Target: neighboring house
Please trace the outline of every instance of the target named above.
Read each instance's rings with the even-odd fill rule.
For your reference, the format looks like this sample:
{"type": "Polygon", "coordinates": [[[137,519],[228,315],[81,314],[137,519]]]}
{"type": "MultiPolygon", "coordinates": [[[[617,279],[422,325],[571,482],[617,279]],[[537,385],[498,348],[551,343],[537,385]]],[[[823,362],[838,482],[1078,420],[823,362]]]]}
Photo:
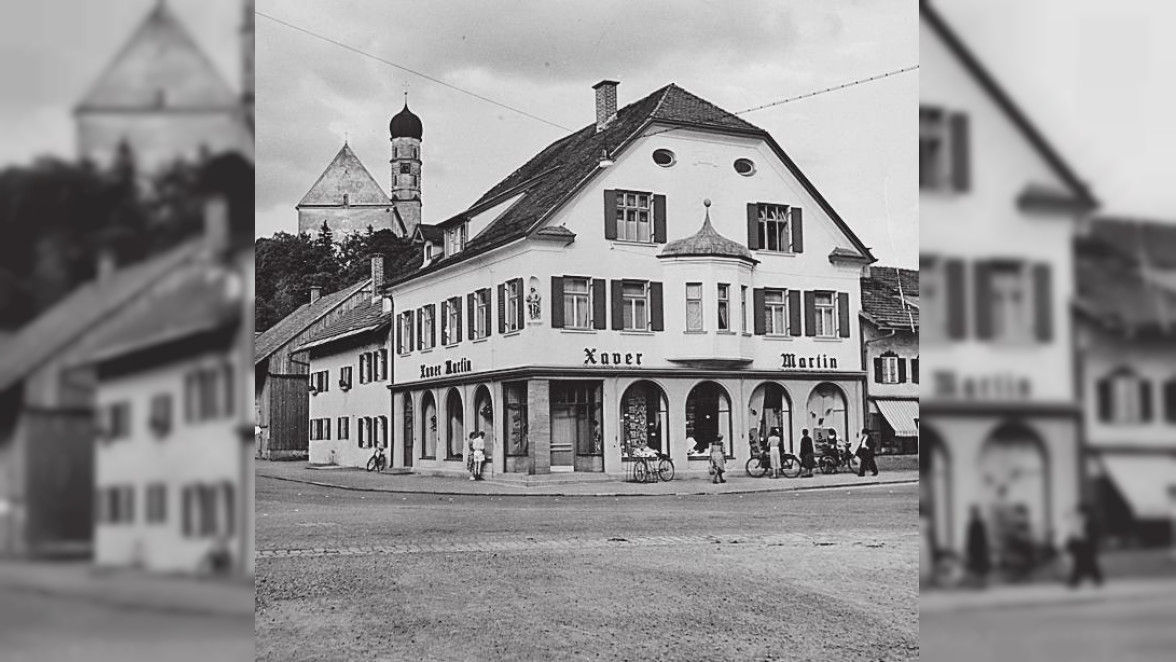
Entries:
{"type": "MultiPolygon", "coordinates": [[[[392,315],[391,300],[376,295],[356,306],[331,325],[313,334],[295,352],[309,359],[310,369],[309,398],[309,459],[312,464],[329,464],[364,467],[376,448],[388,449],[391,430],[389,399],[387,386],[389,374],[389,333],[392,315]]],[[[375,264],[382,259],[376,256],[373,260],[373,277],[382,280],[382,264],[375,264]]]]}
{"type": "Polygon", "coordinates": [[[211,571],[211,553],[224,552],[231,568],[242,575],[253,573],[252,485],[253,419],[250,406],[253,302],[252,187],[237,184],[252,181],[253,169],[237,156],[216,160],[205,172],[207,196],[205,236],[196,240],[198,258],[171,272],[114,325],[104,329],[86,363],[97,369],[96,406],[99,421],[94,474],[94,563],[99,566],[141,568],[159,572],[200,573],[211,571]]]}
{"type": "Polygon", "coordinates": [[[1003,558],[1010,534],[1025,530],[1036,545],[1060,545],[1068,521],[1084,495],[1080,434],[1081,416],[1075,388],[1073,332],[1070,311],[1074,288],[1071,244],[1079,220],[1097,205],[1091,194],[929,3],[921,2],[920,167],[920,296],[922,364],[921,369],[921,510],[935,550],[963,551],[970,507],[979,506],[988,525],[995,555],[1003,558]]]}
{"type": "Polygon", "coordinates": [[[872,437],[878,442],[879,452],[885,454],[906,454],[918,452],[918,437],[920,365],[919,352],[918,271],[871,265],[868,277],[861,278],[862,302],[861,320],[864,363],[870,375],[866,382],[868,422],[872,437]]]}
{"type": "Polygon", "coordinates": [[[353,308],[370,300],[372,294],[371,279],[365,279],[337,292],[321,296],[321,288],[311,288],[310,301],[255,338],[255,415],[258,428],[257,457],[269,460],[306,458],[308,450],[308,383],[309,367],[304,357],[293,356],[293,350],[308,341],[311,336],[336,322],[353,308]]]}
{"type": "MultiPolygon", "coordinates": [[[[547,147],[462,213],[439,224],[441,255],[410,274],[390,279],[386,292],[394,301],[393,466],[412,466],[419,472],[457,475],[464,471],[462,450],[469,431],[486,431],[490,473],[602,472],[622,476],[645,447],[671,456],[679,472],[706,473],[706,445],[721,434],[734,461],[746,461],[750,446],[778,426],[791,450],[797,450],[802,428],[846,438],[863,427],[864,380],[859,341],[860,277],[873,256],[773,138],[763,130],[671,84],[618,111],[615,81],[596,85],[596,121],[547,147]]],[[[422,230],[421,249],[437,245],[422,230]]]]}
{"type": "Polygon", "coordinates": [[[241,33],[243,91],[235,93],[166,2],[158,2],[75,108],[79,156],[104,166],[112,163],[122,143],[130,147],[140,172],[151,173],[179,159],[195,160],[203,154],[237,150],[251,156],[253,149],[252,119],[253,81],[253,1],[243,2],[245,21],[241,33]]]}
{"type": "Polygon", "coordinates": [[[1077,281],[1077,332],[1086,447],[1095,495],[1107,535],[1125,544],[1168,545],[1172,542],[1172,505],[1169,489],[1176,484],[1176,225],[1116,218],[1095,219],[1076,243],[1077,281]]]}

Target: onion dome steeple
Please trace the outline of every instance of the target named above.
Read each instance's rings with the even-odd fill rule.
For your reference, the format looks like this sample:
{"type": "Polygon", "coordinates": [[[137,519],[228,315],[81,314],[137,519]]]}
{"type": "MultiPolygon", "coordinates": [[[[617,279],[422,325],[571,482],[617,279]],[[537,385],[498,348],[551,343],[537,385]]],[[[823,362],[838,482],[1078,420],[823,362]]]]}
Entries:
{"type": "Polygon", "coordinates": [[[410,138],[422,141],[423,131],[421,119],[409,110],[406,99],[403,109],[398,113],[392,117],[389,126],[390,135],[392,139],[401,138],[410,138]]]}

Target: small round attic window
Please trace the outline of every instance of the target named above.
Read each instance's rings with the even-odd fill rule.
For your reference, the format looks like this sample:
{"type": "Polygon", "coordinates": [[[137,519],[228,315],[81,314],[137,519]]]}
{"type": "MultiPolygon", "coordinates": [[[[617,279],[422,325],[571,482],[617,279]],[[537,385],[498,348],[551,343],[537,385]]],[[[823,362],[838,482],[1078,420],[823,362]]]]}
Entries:
{"type": "Polygon", "coordinates": [[[748,177],[754,175],[756,171],[756,168],[754,162],[745,158],[739,158],[734,163],[734,168],[737,173],[743,176],[748,177]]]}
{"type": "Polygon", "coordinates": [[[661,167],[672,167],[676,162],[676,157],[674,153],[667,149],[658,149],[653,152],[652,158],[654,162],[661,167]]]}

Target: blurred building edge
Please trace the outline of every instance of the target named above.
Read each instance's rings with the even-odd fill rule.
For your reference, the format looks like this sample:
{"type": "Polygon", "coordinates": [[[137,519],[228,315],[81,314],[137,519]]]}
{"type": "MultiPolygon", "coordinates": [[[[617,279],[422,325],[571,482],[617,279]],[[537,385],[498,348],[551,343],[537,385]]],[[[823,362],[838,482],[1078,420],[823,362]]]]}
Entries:
{"type": "Polygon", "coordinates": [[[1089,473],[1106,535],[1120,545],[1169,545],[1172,541],[1172,507],[1168,489],[1176,484],[1176,263],[1176,224],[1104,217],[1091,220],[1075,244],[1077,279],[1075,304],[1081,393],[1089,473]]]}
{"type": "Polygon", "coordinates": [[[870,432],[881,454],[913,454],[918,452],[919,384],[920,378],[919,331],[919,277],[918,271],[873,265],[868,268],[869,275],[861,278],[862,306],[859,316],[862,329],[863,364],[870,375],[867,380],[865,411],[870,432]]]}
{"type": "MultiPolygon", "coordinates": [[[[1074,277],[1071,246],[1080,220],[1097,206],[1097,201],[1022,111],[963,44],[928,0],[920,3],[921,26],[920,133],[920,272],[923,320],[921,339],[925,375],[921,397],[921,509],[926,533],[924,540],[936,557],[964,551],[969,509],[979,505],[987,524],[999,566],[1024,569],[1062,541],[1076,506],[1086,498],[1071,311],[1074,277]]],[[[928,579],[936,564],[923,564],[922,577],[928,579]]]]}
{"type": "Polygon", "coordinates": [[[243,21],[240,28],[240,56],[242,89],[236,94],[167,3],[158,1],[75,108],[79,156],[104,166],[113,162],[123,144],[130,148],[140,172],[152,173],[180,158],[195,159],[202,154],[236,150],[252,155],[253,145],[254,73],[254,0],[243,0],[243,21]]]}

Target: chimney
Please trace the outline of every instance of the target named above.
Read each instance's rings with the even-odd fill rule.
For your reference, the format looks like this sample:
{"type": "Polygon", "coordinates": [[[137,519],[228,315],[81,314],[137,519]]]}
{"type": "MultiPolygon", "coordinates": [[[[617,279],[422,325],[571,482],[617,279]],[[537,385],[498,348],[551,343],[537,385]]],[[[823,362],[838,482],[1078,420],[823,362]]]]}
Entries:
{"type": "Polygon", "coordinates": [[[596,93],[595,101],[596,113],[596,132],[600,133],[616,117],[617,109],[617,100],[616,89],[619,82],[608,80],[603,80],[592,87],[596,93]]]}
{"type": "Polygon", "coordinates": [[[384,283],[384,259],[382,255],[373,255],[371,258],[372,298],[373,303],[379,302],[382,296],[381,289],[384,283]]]}
{"type": "Polygon", "coordinates": [[[314,303],[321,298],[322,291],[322,287],[319,285],[312,285],[310,288],[310,303],[314,303]]]}
{"type": "Polygon", "coordinates": [[[227,197],[214,194],[206,198],[204,206],[204,233],[210,251],[217,256],[225,255],[228,251],[230,246],[229,210],[227,197]]]}

